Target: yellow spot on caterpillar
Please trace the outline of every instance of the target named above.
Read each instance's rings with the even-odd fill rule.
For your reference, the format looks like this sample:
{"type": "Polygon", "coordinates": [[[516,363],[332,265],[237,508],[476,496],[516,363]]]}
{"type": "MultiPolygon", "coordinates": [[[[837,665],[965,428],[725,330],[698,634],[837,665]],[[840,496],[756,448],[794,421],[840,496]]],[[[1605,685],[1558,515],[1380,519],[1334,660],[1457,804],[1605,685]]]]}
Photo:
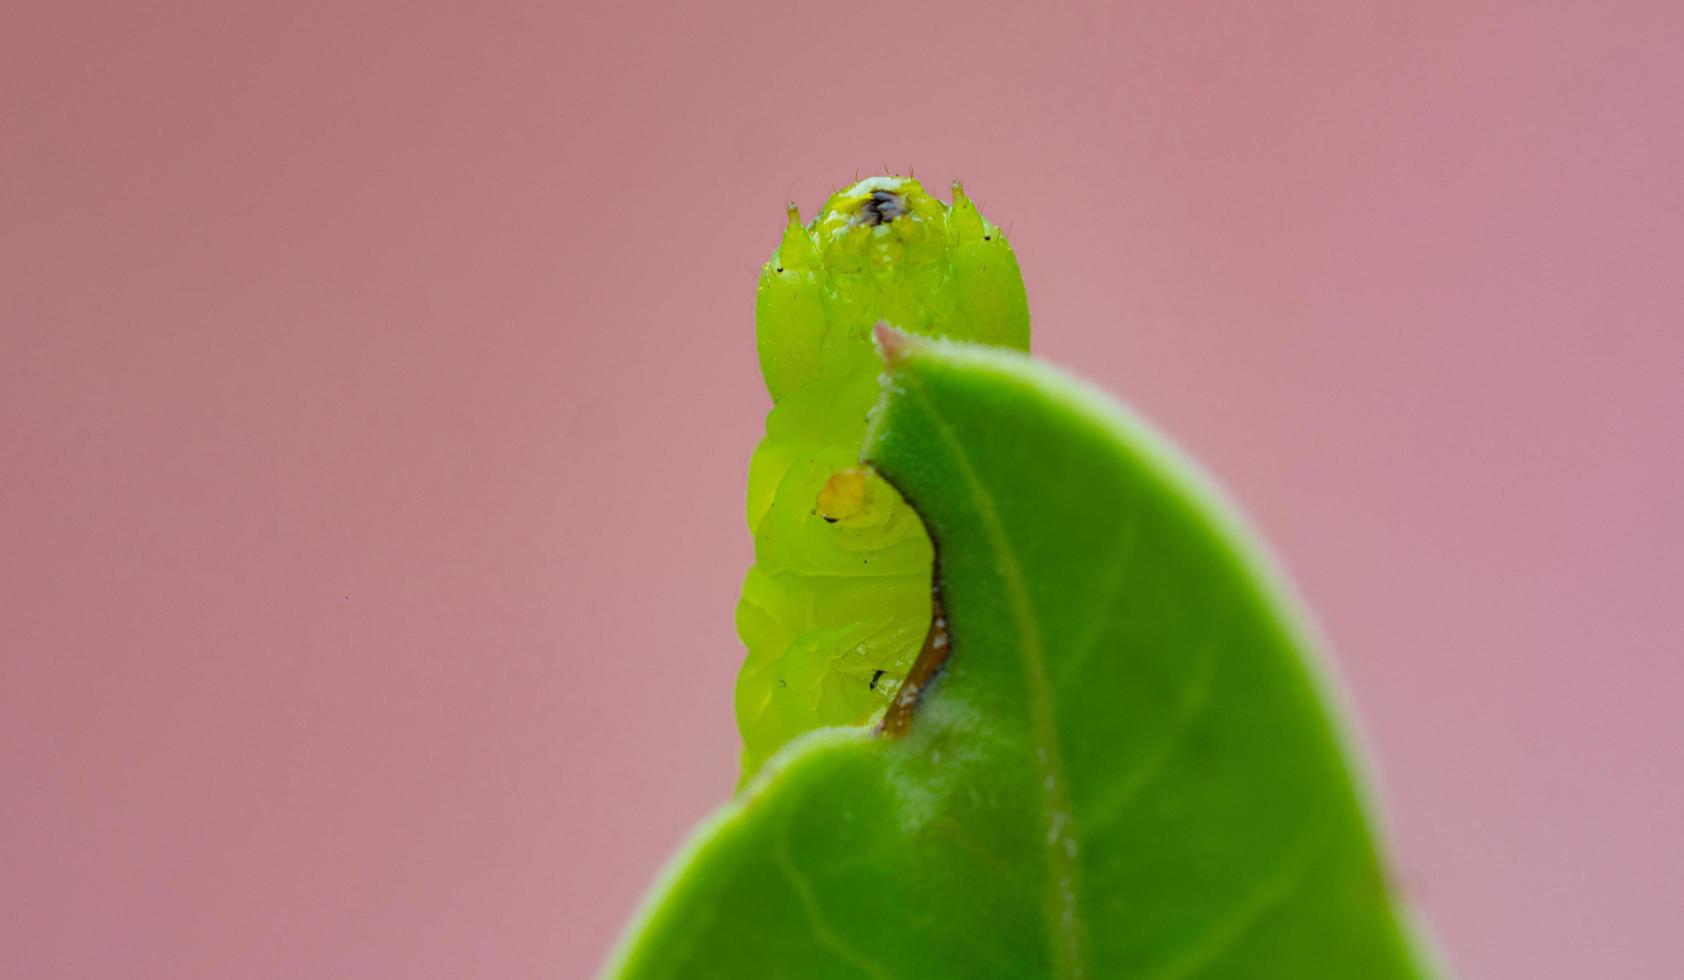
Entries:
{"type": "Polygon", "coordinates": [[[831,476],[818,495],[815,513],[829,523],[849,521],[870,511],[875,501],[867,469],[855,466],[839,470],[831,476]]]}

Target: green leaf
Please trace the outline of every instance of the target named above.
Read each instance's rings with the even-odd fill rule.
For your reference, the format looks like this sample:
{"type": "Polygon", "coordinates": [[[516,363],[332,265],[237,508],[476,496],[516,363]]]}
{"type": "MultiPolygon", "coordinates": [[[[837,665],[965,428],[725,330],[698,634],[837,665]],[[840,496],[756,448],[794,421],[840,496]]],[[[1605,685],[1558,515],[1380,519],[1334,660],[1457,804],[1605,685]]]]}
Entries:
{"type": "Polygon", "coordinates": [[[1266,978],[1373,980],[1427,976],[1387,887],[1348,753],[1314,668],[1310,639],[1280,583],[1225,503],[1161,438],[1101,395],[1017,354],[888,334],[890,365],[865,456],[921,514],[938,548],[938,583],[952,651],[938,674],[908,699],[907,732],[896,736],[855,729],[820,730],[791,744],[729,805],[705,825],[667,871],[617,953],[609,975],[630,978],[1266,978]]]}

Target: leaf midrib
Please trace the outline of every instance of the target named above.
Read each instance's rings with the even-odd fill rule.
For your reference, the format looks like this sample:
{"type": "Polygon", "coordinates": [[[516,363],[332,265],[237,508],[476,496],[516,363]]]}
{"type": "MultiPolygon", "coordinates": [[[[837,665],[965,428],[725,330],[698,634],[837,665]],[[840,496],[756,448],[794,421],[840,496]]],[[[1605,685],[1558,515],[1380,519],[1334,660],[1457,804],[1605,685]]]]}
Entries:
{"type": "Polygon", "coordinates": [[[933,426],[953,458],[1005,581],[1005,590],[1017,629],[1021,665],[1025,676],[1036,767],[1038,772],[1046,834],[1042,837],[1051,887],[1042,907],[1055,977],[1078,980],[1085,975],[1086,959],[1085,938],[1080,907],[1080,869],[1076,859],[1079,847],[1057,729],[1057,715],[1040,632],[1020,562],[1001,522],[992,497],[979,478],[961,440],[935,406],[919,380],[902,375],[908,391],[916,394],[932,420],[933,426]]]}

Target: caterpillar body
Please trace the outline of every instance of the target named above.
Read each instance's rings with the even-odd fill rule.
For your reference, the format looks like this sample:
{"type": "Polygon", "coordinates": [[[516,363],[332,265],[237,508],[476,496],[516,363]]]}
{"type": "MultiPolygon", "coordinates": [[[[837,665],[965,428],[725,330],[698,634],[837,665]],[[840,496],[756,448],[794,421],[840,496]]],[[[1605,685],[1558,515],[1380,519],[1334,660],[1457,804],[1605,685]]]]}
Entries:
{"type": "Polygon", "coordinates": [[[761,272],[756,299],[756,342],[765,383],[774,403],[749,467],[747,518],[755,544],[755,564],[747,574],[735,619],[748,653],[737,682],[734,704],[743,740],[744,779],[791,738],[822,726],[870,724],[892,703],[930,625],[932,547],[921,522],[894,489],[857,461],[881,372],[870,331],[881,320],[912,333],[1027,349],[1030,334],[1027,304],[1017,261],[1001,230],[985,219],[955,181],[951,207],[936,199],[911,177],[873,177],[835,192],[808,226],[791,204],[782,241],[761,272]]]}

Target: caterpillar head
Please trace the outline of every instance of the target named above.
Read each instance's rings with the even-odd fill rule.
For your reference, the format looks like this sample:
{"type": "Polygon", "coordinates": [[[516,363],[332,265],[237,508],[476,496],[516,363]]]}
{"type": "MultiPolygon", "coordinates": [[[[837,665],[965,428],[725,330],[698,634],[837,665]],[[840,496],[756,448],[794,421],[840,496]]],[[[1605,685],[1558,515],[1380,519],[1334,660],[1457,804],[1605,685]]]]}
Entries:
{"type": "Polygon", "coordinates": [[[1022,348],[1027,346],[1027,310],[1016,260],[999,229],[984,218],[955,181],[951,206],[933,197],[913,177],[881,176],[859,181],[832,194],[812,223],[804,226],[792,204],[781,243],[762,273],[756,305],[757,337],[764,376],[774,398],[820,377],[834,377],[874,362],[869,330],[881,320],[910,332],[967,339],[1022,348]]]}
{"type": "Polygon", "coordinates": [[[814,242],[825,266],[833,274],[868,274],[877,277],[895,277],[914,267],[925,267],[943,260],[946,248],[946,206],[928,194],[915,179],[896,177],[876,177],[859,182],[832,195],[814,222],[814,242]]]}

